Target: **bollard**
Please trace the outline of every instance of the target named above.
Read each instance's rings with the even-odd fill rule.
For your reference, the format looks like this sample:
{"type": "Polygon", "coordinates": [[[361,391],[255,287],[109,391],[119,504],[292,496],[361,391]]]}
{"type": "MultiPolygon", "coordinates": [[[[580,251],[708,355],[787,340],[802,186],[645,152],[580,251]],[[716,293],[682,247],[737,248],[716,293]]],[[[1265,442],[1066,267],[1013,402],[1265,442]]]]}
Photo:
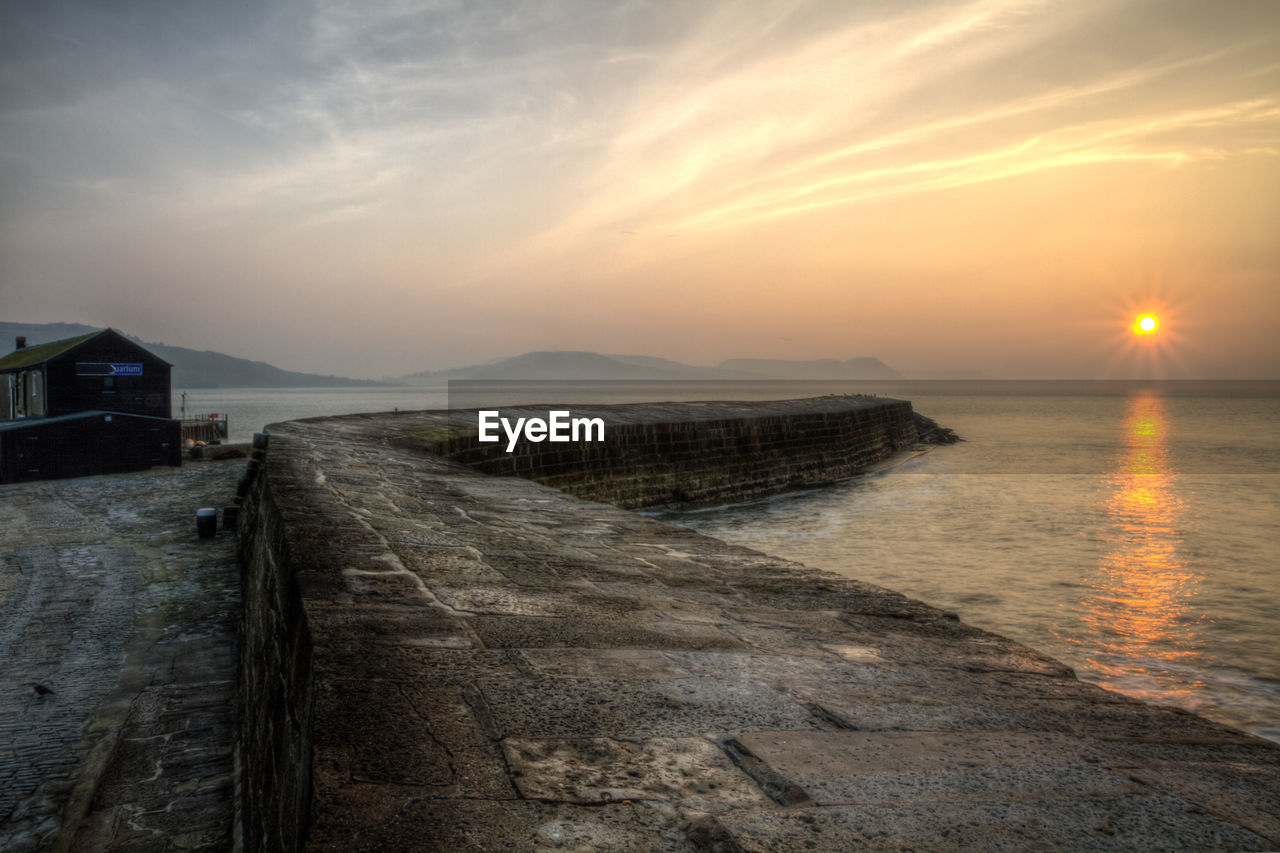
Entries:
{"type": "Polygon", "coordinates": [[[213,508],[202,508],[197,510],[196,517],[197,533],[200,538],[211,538],[216,534],[217,516],[217,511],[213,508]]]}
{"type": "Polygon", "coordinates": [[[222,528],[225,530],[235,530],[237,526],[239,508],[238,504],[224,507],[222,513],[222,528]]]}

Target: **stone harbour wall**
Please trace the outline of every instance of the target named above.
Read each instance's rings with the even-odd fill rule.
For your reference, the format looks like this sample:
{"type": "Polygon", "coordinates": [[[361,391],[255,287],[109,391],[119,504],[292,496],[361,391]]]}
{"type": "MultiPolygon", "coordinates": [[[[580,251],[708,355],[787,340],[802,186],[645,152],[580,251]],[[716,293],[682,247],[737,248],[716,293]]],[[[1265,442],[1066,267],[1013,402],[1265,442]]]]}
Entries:
{"type": "MultiPolygon", "coordinates": [[[[512,452],[506,452],[506,439],[494,444],[481,444],[470,434],[453,438],[438,448],[441,454],[488,474],[528,478],[583,498],[630,508],[668,504],[720,502],[749,499],[789,488],[847,478],[916,442],[916,429],[910,402],[856,397],[811,400],[793,410],[771,414],[766,404],[723,404],[680,404],[574,409],[574,416],[598,416],[607,424],[604,442],[555,443],[520,440],[512,452]],[[639,415],[634,423],[623,419],[639,415]]],[[[531,409],[515,409],[515,413],[546,415],[531,409]]]]}
{"type": "Polygon", "coordinates": [[[300,500],[296,469],[288,455],[281,453],[266,459],[266,435],[255,436],[253,456],[239,486],[239,497],[245,498],[238,521],[238,553],[243,601],[240,620],[241,652],[238,682],[239,743],[241,758],[241,813],[246,851],[296,850],[305,832],[311,783],[312,681],[312,644],[300,584],[306,580],[307,538],[315,532],[300,511],[307,503],[300,500]]]}
{"type": "MultiPolygon", "coordinates": [[[[910,402],[846,398],[797,406],[794,412],[743,418],[743,410],[711,404],[596,407],[588,412],[609,418],[605,443],[567,445],[521,441],[512,453],[505,453],[505,443],[481,445],[470,435],[435,444],[400,435],[396,443],[416,445],[487,475],[523,477],[578,496],[629,508],[667,503],[746,499],[795,486],[846,478],[912,443],[916,435],[910,402]]],[[[325,560],[318,559],[317,544],[339,534],[347,547],[368,531],[315,515],[316,483],[298,457],[290,452],[267,453],[269,434],[259,434],[238,494],[242,501],[238,555],[242,578],[242,657],[239,678],[242,770],[241,807],[246,851],[299,850],[310,818],[315,688],[310,621],[317,606],[304,600],[307,582],[318,577],[325,560]]],[[[769,404],[748,404],[751,411],[768,411],[769,404]]]]}
{"type": "Polygon", "coordinates": [[[563,459],[554,473],[533,470],[549,446],[462,461],[433,452],[461,438],[445,412],[356,415],[271,425],[269,447],[257,447],[241,489],[240,544],[243,607],[240,684],[241,813],[245,851],[400,850],[836,851],[905,849],[1274,850],[1280,843],[1280,746],[1187,713],[1150,705],[1080,682],[1061,662],[898,593],[742,548],[526,479],[482,473],[490,462],[624,504],[713,497],[716,482],[742,495],[737,477],[782,486],[843,476],[854,463],[910,441],[910,408],[892,402],[836,398],[764,404],[659,404],[612,411],[620,464],[563,459]],[[662,480],[665,454],[676,474],[662,487],[644,487],[645,477],[662,480]],[[822,448],[842,434],[847,448],[822,448]]]}

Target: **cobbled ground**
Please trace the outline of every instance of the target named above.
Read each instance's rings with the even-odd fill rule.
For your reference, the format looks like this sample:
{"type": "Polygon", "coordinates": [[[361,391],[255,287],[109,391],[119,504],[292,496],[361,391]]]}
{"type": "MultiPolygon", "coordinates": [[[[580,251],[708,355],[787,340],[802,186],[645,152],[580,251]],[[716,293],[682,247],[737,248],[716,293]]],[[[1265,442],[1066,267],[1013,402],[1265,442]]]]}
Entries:
{"type": "Polygon", "coordinates": [[[197,462],[144,472],[0,486],[0,813],[0,849],[9,853],[40,850],[227,850],[232,844],[234,670],[239,596],[233,533],[220,530],[212,540],[196,537],[195,509],[230,505],[242,462],[197,462]]]}

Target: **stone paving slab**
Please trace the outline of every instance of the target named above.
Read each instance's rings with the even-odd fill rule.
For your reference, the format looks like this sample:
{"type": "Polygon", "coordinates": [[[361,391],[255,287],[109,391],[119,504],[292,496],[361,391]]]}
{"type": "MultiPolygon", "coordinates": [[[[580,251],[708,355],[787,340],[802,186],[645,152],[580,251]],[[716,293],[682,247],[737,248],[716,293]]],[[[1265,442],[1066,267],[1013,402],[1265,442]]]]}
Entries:
{"type": "Polygon", "coordinates": [[[0,850],[10,853],[39,850],[227,850],[233,842],[235,622],[239,599],[233,532],[221,532],[208,541],[196,538],[195,509],[230,504],[243,464],[220,462],[123,474],[0,486],[0,744],[0,850]]]}
{"type": "Polygon", "coordinates": [[[1150,794],[1113,797],[1099,800],[1070,798],[991,803],[915,800],[895,806],[861,805],[797,809],[780,816],[747,811],[717,817],[724,834],[743,853],[772,853],[776,851],[814,851],[818,853],[842,853],[846,851],[991,851],[995,853],[1034,851],[1092,850],[1143,853],[1159,850],[1216,851],[1268,850],[1274,847],[1254,833],[1194,808],[1179,798],[1150,794]]]}
{"type": "Polygon", "coordinates": [[[508,738],[502,740],[504,757],[515,778],[518,791],[524,799],[596,805],[618,801],[662,801],[710,812],[742,808],[758,808],[768,806],[767,796],[752,779],[741,773],[728,755],[714,743],[700,737],[617,740],[609,738],[550,739],[508,738]]]}
{"type": "Polygon", "coordinates": [[[890,805],[909,800],[1004,802],[1066,798],[1101,799],[1142,792],[1139,785],[1086,759],[1089,750],[1075,739],[1041,734],[897,732],[746,732],[735,737],[739,744],[778,774],[800,787],[816,805],[890,805]]]}
{"type": "Polygon", "coordinates": [[[486,477],[408,447],[403,436],[423,429],[429,418],[406,414],[275,425],[262,476],[288,486],[289,548],[308,618],[315,680],[314,780],[308,850],[667,850],[671,851],[904,850],[1267,850],[1279,848],[1280,746],[1189,714],[1146,704],[1080,682],[1060,662],[886,589],[853,582],[521,480],[486,477]]]}

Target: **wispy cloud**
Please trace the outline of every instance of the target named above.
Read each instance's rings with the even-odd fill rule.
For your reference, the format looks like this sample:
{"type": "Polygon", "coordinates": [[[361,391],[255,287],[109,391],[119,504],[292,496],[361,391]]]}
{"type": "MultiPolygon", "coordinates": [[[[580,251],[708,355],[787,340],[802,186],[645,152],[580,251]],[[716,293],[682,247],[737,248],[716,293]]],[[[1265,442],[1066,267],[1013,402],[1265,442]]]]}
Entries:
{"type": "MultiPolygon", "coordinates": [[[[1270,149],[1239,143],[1233,133],[1225,145],[1188,144],[1180,139],[1151,141],[1156,136],[1184,130],[1229,130],[1243,126],[1269,129],[1273,139],[1280,137],[1280,100],[1260,99],[1225,106],[1136,119],[1121,119],[1065,127],[1009,145],[963,156],[918,160],[861,170],[855,166],[809,182],[793,182],[784,189],[751,195],[741,200],[702,212],[681,223],[683,227],[718,226],[806,213],[817,209],[899,195],[993,181],[1050,169],[1114,162],[1149,162],[1177,165],[1198,159],[1220,159],[1233,155],[1262,153],[1270,149]]],[[[881,151],[906,142],[901,138],[866,143],[864,151],[881,151]]],[[[907,133],[912,142],[934,138],[944,129],[936,126],[931,133],[907,133]]],[[[959,122],[954,127],[967,126],[971,122],[959,122]]]]}
{"type": "MultiPolygon", "coordinates": [[[[1137,161],[1172,163],[1244,151],[1250,128],[1275,135],[1274,100],[1221,101],[1248,89],[1226,85],[1209,93],[1194,88],[1184,99],[1147,99],[1151,92],[1191,74],[1219,75],[1249,47],[1256,53],[1264,46],[1254,37],[1206,52],[1164,53],[1126,66],[1123,56],[1101,64],[1094,76],[1057,84],[1051,70],[1056,52],[1081,48],[1079,40],[1064,39],[1064,29],[1079,28],[1082,41],[1094,27],[1107,25],[1105,4],[1079,8],[1060,18],[1039,2],[982,2],[961,5],[947,14],[915,14],[836,27],[824,36],[782,45],[760,57],[748,57],[694,87],[658,86],[623,115],[597,176],[598,190],[585,198],[576,215],[540,239],[547,245],[565,245],[598,228],[718,229],[840,205],[1090,163],[1137,161]],[[1059,41],[1040,59],[1050,71],[1040,80],[1006,81],[1004,66],[1040,52],[1051,39],[1059,41]],[[939,106],[931,90],[940,85],[957,87],[975,96],[939,106]],[[1222,131],[1214,143],[1167,138],[1169,134],[1193,129],[1222,131]],[[1081,114],[1107,117],[1080,122],[1081,114]]],[[[697,47],[687,47],[681,55],[700,56],[697,47]]]]}

